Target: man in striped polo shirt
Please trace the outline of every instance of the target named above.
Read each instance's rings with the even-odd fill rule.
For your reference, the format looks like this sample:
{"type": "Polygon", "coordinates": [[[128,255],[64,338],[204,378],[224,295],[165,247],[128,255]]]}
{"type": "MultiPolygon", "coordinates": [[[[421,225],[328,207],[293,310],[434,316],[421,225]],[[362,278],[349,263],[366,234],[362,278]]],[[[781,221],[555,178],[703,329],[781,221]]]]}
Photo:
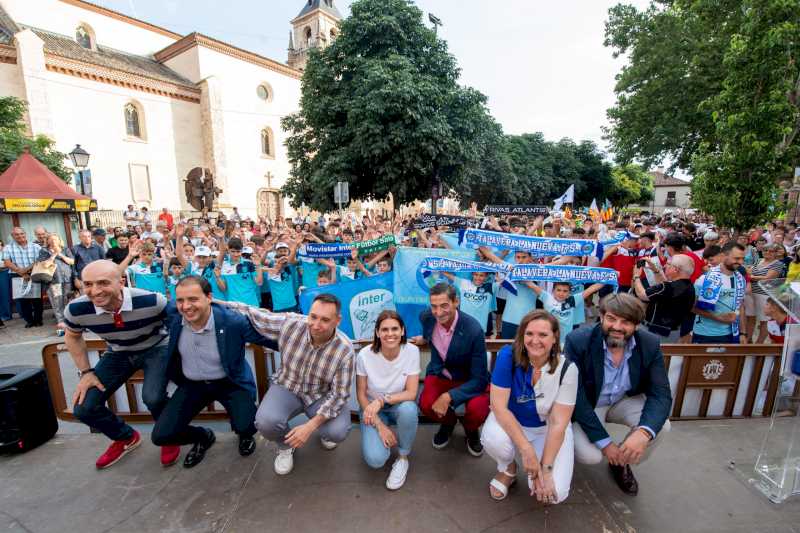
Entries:
{"type": "MultiPolygon", "coordinates": [[[[139,433],[112,412],[106,405],[107,400],[139,369],[144,369],[145,378],[141,397],[156,421],[166,404],[167,368],[167,332],[165,325],[167,300],[163,295],[140,289],[123,287],[120,267],[108,259],[89,263],[82,271],[83,295],[70,303],[65,310],[64,321],[66,328],[65,343],[77,367],[80,379],[73,398],[73,413],[81,421],[114,441],[96,463],[97,469],[108,468],[142,443],[139,433]],[[87,329],[106,341],[108,348],[95,368],[91,368],[83,333],[87,329]]],[[[160,460],[165,467],[177,462],[180,451],[179,446],[163,446],[160,460]]]]}

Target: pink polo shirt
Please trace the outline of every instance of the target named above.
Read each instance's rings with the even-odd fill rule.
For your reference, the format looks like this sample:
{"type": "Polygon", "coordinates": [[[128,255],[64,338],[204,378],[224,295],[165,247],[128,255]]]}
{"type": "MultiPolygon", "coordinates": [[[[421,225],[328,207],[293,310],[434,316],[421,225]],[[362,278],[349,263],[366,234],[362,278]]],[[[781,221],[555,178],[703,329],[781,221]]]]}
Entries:
{"type": "MultiPolygon", "coordinates": [[[[443,362],[446,361],[447,353],[448,352],[459,316],[458,311],[456,311],[455,317],[449,329],[445,329],[437,320],[432,333],[432,343],[437,350],[443,362]]],[[[448,379],[452,379],[452,377],[448,371],[444,368],[443,373],[448,379]]]]}

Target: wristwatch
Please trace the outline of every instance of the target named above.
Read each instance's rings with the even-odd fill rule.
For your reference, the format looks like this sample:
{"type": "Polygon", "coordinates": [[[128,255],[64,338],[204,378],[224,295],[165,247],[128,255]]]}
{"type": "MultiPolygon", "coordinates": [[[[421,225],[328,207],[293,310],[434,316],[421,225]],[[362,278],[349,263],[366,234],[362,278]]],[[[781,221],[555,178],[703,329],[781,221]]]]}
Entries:
{"type": "Polygon", "coordinates": [[[81,378],[85,375],[89,373],[94,373],[94,369],[95,368],[91,367],[84,370],[78,370],[77,373],[78,377],[81,378]]]}
{"type": "Polygon", "coordinates": [[[547,473],[551,473],[553,470],[553,465],[551,464],[541,464],[541,467],[543,471],[547,473]]]}

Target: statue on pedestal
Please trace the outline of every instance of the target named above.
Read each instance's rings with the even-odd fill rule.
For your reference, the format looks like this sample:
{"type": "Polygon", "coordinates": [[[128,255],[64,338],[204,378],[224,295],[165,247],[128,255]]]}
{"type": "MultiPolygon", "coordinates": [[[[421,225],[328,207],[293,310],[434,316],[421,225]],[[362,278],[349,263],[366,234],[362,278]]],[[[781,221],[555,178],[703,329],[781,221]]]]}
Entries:
{"type": "Polygon", "coordinates": [[[222,193],[222,189],[215,186],[213,175],[209,168],[195,167],[187,175],[185,182],[185,193],[187,202],[197,211],[206,212],[213,210],[215,199],[222,193]]]}

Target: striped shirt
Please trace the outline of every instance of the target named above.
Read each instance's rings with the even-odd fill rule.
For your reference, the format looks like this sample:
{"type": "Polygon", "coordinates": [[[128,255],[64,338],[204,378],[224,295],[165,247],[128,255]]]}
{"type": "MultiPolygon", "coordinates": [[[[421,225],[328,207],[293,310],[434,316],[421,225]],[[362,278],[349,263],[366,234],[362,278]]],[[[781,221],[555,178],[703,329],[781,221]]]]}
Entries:
{"type": "Polygon", "coordinates": [[[265,337],[277,342],[281,356],[281,366],[272,381],[298,396],[307,407],[321,398],[324,400],[317,413],[328,419],[335,418],[346,406],[349,399],[354,372],[355,353],[350,341],[338,328],[331,340],[316,348],[312,343],[306,316],[293,313],[276,313],[230,301],[223,304],[247,316],[256,331],[265,337]]]}
{"type": "Polygon", "coordinates": [[[64,312],[64,323],[71,332],[79,333],[88,330],[105,340],[110,352],[140,352],[151,348],[165,341],[168,335],[165,325],[167,300],[163,295],[136,288],[123,288],[123,301],[120,309],[122,322],[115,324],[114,313],[98,308],[84,295],[69,303],[64,312]]]}

